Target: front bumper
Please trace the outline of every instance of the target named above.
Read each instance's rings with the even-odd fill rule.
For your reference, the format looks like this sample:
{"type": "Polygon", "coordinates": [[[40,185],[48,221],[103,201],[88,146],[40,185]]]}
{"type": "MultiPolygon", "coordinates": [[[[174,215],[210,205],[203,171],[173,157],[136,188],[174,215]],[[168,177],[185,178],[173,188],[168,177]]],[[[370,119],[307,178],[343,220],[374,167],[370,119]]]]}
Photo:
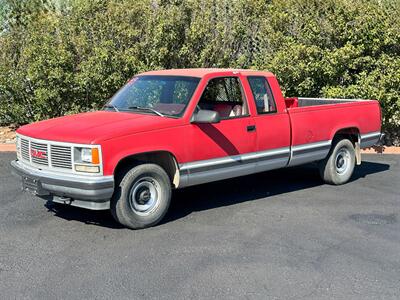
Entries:
{"type": "Polygon", "coordinates": [[[13,169],[13,174],[21,177],[23,188],[32,192],[38,196],[52,196],[54,202],[64,203],[76,206],[96,210],[110,208],[110,200],[114,191],[114,180],[113,176],[84,176],[73,174],[65,174],[37,169],[23,164],[17,160],[10,162],[13,169]]]}

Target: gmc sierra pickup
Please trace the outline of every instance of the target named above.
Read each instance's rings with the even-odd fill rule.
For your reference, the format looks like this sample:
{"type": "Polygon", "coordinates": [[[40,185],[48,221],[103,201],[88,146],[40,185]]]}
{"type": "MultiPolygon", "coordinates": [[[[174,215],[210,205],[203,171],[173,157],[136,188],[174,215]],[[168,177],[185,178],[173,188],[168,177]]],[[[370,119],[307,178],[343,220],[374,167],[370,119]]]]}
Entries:
{"type": "Polygon", "coordinates": [[[361,163],[360,148],[370,147],[380,140],[381,116],[379,103],[374,100],[284,98],[276,78],[272,73],[248,70],[218,69],[178,69],[146,72],[135,76],[106,103],[102,111],[66,116],[23,126],[17,130],[17,159],[11,162],[14,172],[22,178],[23,188],[41,196],[45,196],[55,202],[96,210],[110,209],[115,219],[125,226],[135,229],[155,225],[162,219],[169,207],[172,189],[180,188],[274,169],[294,166],[317,161],[322,179],[327,183],[337,185],[346,183],[352,175],[355,165],[361,163]]]}

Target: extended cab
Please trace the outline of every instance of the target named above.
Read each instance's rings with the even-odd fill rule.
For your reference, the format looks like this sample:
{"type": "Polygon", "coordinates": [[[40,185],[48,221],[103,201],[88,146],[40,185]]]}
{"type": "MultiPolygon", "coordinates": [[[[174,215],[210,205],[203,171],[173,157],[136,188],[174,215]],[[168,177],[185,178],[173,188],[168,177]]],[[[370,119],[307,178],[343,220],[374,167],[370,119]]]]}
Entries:
{"type": "Polygon", "coordinates": [[[17,130],[17,159],[11,163],[15,173],[21,177],[24,189],[32,191],[39,196],[51,197],[52,201],[95,210],[110,209],[115,219],[129,228],[141,228],[155,225],[163,218],[170,204],[171,190],[218,180],[313,162],[317,162],[323,180],[330,184],[342,184],[348,181],[356,164],[361,164],[360,148],[370,147],[380,140],[381,116],[379,103],[374,100],[284,98],[276,78],[272,73],[247,70],[217,69],[179,69],[147,72],[134,77],[107,103],[102,111],[77,114],[44,121],[24,126],[17,130]]]}

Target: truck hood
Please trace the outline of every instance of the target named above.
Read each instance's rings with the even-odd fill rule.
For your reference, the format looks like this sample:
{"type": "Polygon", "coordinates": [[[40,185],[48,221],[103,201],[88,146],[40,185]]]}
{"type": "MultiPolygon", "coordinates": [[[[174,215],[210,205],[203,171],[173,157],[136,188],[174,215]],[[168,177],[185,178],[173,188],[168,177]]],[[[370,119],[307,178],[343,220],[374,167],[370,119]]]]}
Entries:
{"type": "Polygon", "coordinates": [[[156,130],[171,127],[178,126],[183,123],[181,119],[177,119],[152,115],[120,112],[100,111],[95,112],[84,113],[56,118],[38,122],[20,127],[17,131],[19,134],[34,138],[53,141],[66,142],[84,144],[97,144],[102,141],[126,135],[134,134],[139,132],[156,130]]]}

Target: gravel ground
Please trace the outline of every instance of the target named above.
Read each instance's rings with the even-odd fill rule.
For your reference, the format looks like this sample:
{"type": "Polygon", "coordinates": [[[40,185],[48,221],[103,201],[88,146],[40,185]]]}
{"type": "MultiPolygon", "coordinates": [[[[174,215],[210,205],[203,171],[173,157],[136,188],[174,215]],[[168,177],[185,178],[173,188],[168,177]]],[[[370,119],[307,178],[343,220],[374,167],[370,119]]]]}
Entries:
{"type": "Polygon", "coordinates": [[[7,143],[7,144],[11,143],[15,143],[15,130],[10,127],[1,127],[0,125],[0,144],[3,143],[7,143]]]}
{"type": "Polygon", "coordinates": [[[84,299],[88,298],[149,299],[186,299],[190,298],[221,299],[400,299],[400,191],[400,156],[382,155],[363,155],[364,163],[356,169],[352,182],[342,186],[323,185],[314,169],[310,166],[275,171],[194,187],[174,192],[173,204],[165,222],[154,228],[137,231],[122,228],[114,222],[108,212],[93,212],[76,208],[55,206],[20,191],[19,182],[11,176],[9,162],[15,154],[1,153],[0,158],[0,294],[2,299],[84,299]]]}

